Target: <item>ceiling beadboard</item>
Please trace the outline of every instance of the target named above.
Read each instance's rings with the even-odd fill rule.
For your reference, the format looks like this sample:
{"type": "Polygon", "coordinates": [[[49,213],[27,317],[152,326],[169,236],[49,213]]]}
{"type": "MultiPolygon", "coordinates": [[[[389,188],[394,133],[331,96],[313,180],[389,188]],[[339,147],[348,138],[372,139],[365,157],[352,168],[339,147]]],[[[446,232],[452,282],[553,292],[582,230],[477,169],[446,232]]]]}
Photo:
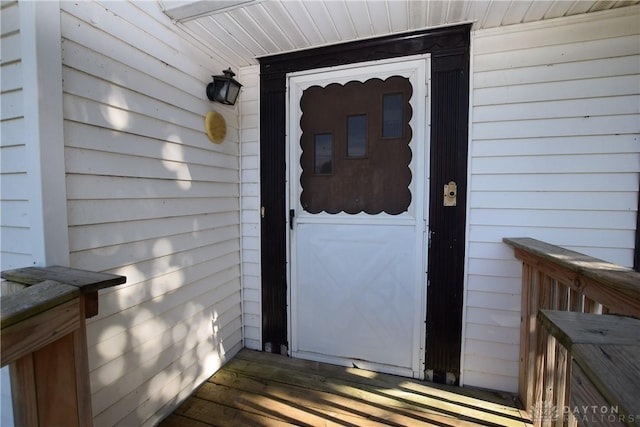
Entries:
{"type": "Polygon", "coordinates": [[[227,59],[237,66],[256,64],[259,57],[391,34],[472,21],[476,30],[543,20],[634,5],[640,1],[582,0],[409,0],[241,0],[185,1],[159,0],[160,6],[169,17],[202,43],[212,47],[224,44],[227,59]]]}

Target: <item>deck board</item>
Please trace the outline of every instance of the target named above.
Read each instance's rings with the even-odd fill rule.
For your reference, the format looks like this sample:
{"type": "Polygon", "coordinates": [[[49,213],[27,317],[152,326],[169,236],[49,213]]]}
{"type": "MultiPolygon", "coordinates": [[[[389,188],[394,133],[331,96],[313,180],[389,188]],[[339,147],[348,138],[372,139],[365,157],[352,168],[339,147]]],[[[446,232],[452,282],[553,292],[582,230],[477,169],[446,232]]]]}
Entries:
{"type": "Polygon", "coordinates": [[[243,350],[205,383],[170,416],[161,423],[160,427],[205,426],[275,426],[286,425],[309,426],[478,426],[524,426],[531,425],[524,412],[519,409],[510,395],[435,384],[406,378],[292,358],[261,352],[243,350]]]}

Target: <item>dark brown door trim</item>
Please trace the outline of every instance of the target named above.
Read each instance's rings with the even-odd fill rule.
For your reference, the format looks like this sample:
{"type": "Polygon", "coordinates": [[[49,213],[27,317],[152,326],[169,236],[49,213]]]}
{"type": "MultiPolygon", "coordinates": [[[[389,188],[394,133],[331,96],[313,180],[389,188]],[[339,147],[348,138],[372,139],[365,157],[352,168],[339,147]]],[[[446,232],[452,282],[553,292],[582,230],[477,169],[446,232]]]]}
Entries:
{"type": "Polygon", "coordinates": [[[431,158],[430,225],[432,237],[429,253],[429,282],[427,306],[427,369],[432,370],[434,380],[443,382],[448,372],[458,381],[460,364],[466,211],[466,189],[468,138],[470,24],[433,30],[407,33],[268,57],[260,59],[261,70],[260,83],[260,142],[261,196],[264,213],[261,224],[263,341],[265,350],[279,353],[288,346],[287,331],[286,186],[285,140],[286,132],[286,74],[293,72],[398,57],[430,53],[432,58],[431,143],[431,158]],[[443,186],[452,180],[456,182],[458,191],[456,207],[443,206],[443,186]]]}

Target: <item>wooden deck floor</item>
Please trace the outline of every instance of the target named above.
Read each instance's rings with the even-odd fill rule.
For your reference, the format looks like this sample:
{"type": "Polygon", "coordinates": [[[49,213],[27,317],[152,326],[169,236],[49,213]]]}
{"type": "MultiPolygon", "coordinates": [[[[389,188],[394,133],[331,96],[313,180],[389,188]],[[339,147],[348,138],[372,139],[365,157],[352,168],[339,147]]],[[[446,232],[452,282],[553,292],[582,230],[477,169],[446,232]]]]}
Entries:
{"type": "Polygon", "coordinates": [[[352,368],[346,368],[247,350],[243,350],[202,386],[170,416],[161,423],[160,427],[249,426],[279,426],[283,425],[314,426],[336,425],[345,426],[423,426],[427,425],[450,426],[531,426],[524,412],[518,409],[510,395],[440,385],[352,368]]]}

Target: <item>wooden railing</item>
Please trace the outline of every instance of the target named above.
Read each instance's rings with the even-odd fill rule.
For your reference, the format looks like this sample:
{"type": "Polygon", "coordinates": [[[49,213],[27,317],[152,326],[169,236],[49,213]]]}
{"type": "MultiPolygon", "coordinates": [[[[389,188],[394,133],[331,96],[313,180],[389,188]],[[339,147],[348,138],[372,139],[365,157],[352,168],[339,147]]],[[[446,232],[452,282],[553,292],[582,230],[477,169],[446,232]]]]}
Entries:
{"type": "Polygon", "coordinates": [[[14,422],[16,426],[74,426],[83,427],[92,425],[91,401],[85,323],[85,319],[98,314],[98,290],[126,282],[126,277],[54,266],[45,268],[32,267],[2,272],[1,277],[7,281],[2,283],[3,293],[0,299],[1,308],[0,319],[0,366],[10,365],[14,422]]]}
{"type": "Polygon", "coordinates": [[[540,310],[555,310],[573,312],[603,314],[619,314],[640,318],[640,273],[624,267],[610,263],[576,252],[529,238],[505,238],[504,242],[514,248],[515,256],[523,262],[522,279],[519,390],[520,400],[533,417],[535,425],[551,425],[551,419],[555,425],[576,425],[576,420],[573,416],[544,417],[534,413],[552,410],[562,410],[569,407],[569,378],[571,366],[569,353],[536,321],[540,310]]]}

